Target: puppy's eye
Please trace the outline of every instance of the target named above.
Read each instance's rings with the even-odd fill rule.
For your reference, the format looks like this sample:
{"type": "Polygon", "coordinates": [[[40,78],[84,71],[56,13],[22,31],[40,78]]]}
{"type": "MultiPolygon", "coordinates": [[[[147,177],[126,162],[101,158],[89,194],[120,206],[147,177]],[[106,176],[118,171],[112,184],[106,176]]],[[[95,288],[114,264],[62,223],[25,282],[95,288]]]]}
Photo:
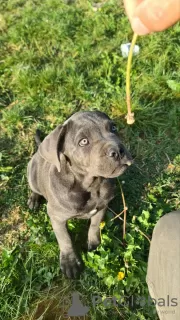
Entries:
{"type": "Polygon", "coordinates": [[[82,147],[88,145],[89,143],[88,139],[84,138],[83,139],[79,141],[79,145],[82,147]]]}
{"type": "Polygon", "coordinates": [[[111,131],[114,132],[118,131],[117,130],[117,127],[114,125],[111,126],[111,131]]]}

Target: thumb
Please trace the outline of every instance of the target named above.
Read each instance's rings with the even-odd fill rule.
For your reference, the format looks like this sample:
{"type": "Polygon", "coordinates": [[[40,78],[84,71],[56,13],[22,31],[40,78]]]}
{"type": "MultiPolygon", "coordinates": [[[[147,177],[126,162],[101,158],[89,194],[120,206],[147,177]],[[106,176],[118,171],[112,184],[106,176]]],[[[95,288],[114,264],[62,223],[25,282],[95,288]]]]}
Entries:
{"type": "Polygon", "coordinates": [[[157,3],[157,0],[145,0],[138,5],[134,12],[133,18],[131,20],[131,24],[134,31],[135,32],[139,35],[143,35],[156,31],[160,31],[164,30],[172,25],[177,22],[180,18],[180,1],[178,0],[159,0],[157,3]]]}

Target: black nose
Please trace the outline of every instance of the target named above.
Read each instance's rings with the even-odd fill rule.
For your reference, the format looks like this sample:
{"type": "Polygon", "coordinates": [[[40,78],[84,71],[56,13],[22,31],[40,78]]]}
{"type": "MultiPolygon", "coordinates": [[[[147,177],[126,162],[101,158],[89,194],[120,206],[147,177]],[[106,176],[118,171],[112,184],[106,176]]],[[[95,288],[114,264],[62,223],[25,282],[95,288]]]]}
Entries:
{"type": "Polygon", "coordinates": [[[112,148],[110,148],[107,153],[107,156],[110,157],[114,158],[116,161],[118,159],[119,155],[116,149],[112,148]]]}
{"type": "Polygon", "coordinates": [[[121,158],[123,158],[125,154],[125,149],[121,146],[119,150],[121,158]]]}

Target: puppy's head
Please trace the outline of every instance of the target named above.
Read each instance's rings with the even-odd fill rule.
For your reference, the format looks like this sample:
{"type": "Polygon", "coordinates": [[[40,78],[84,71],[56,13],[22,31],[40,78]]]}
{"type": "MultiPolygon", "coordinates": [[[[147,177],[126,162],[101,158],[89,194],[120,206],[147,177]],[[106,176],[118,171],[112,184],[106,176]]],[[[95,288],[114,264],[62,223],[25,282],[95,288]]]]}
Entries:
{"type": "Polygon", "coordinates": [[[80,112],[75,114],[64,124],[69,126],[64,143],[63,151],[64,153],[70,161],[73,167],[85,174],[89,174],[92,176],[99,176],[107,178],[117,177],[117,176],[121,175],[132,162],[132,158],[120,140],[116,127],[112,120],[104,113],[97,111],[90,112],[80,112]]]}
{"type": "Polygon", "coordinates": [[[121,175],[132,162],[131,156],[122,143],[118,135],[116,127],[113,121],[104,113],[97,111],[89,111],[85,112],[80,112],[76,113],[66,120],[63,126],[58,127],[48,136],[41,145],[41,150],[46,149],[46,154],[45,158],[56,165],[60,172],[61,160],[61,155],[64,155],[66,159],[70,164],[74,170],[85,175],[87,174],[91,176],[97,177],[99,176],[107,178],[112,178],[121,175]],[[47,145],[45,147],[45,140],[47,145]]]}

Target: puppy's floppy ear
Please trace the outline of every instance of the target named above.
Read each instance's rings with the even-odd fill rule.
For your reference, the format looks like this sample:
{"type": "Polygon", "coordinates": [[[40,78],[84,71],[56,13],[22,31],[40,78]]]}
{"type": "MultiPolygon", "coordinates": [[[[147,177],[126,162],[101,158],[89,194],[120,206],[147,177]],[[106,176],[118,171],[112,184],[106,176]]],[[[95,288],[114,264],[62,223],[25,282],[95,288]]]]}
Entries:
{"type": "Polygon", "coordinates": [[[59,155],[60,151],[62,150],[66,132],[67,128],[67,126],[65,125],[60,125],[52,131],[43,141],[40,145],[38,150],[41,156],[47,161],[53,164],[57,167],[58,172],[60,172],[61,168],[61,165],[59,155]]]}

